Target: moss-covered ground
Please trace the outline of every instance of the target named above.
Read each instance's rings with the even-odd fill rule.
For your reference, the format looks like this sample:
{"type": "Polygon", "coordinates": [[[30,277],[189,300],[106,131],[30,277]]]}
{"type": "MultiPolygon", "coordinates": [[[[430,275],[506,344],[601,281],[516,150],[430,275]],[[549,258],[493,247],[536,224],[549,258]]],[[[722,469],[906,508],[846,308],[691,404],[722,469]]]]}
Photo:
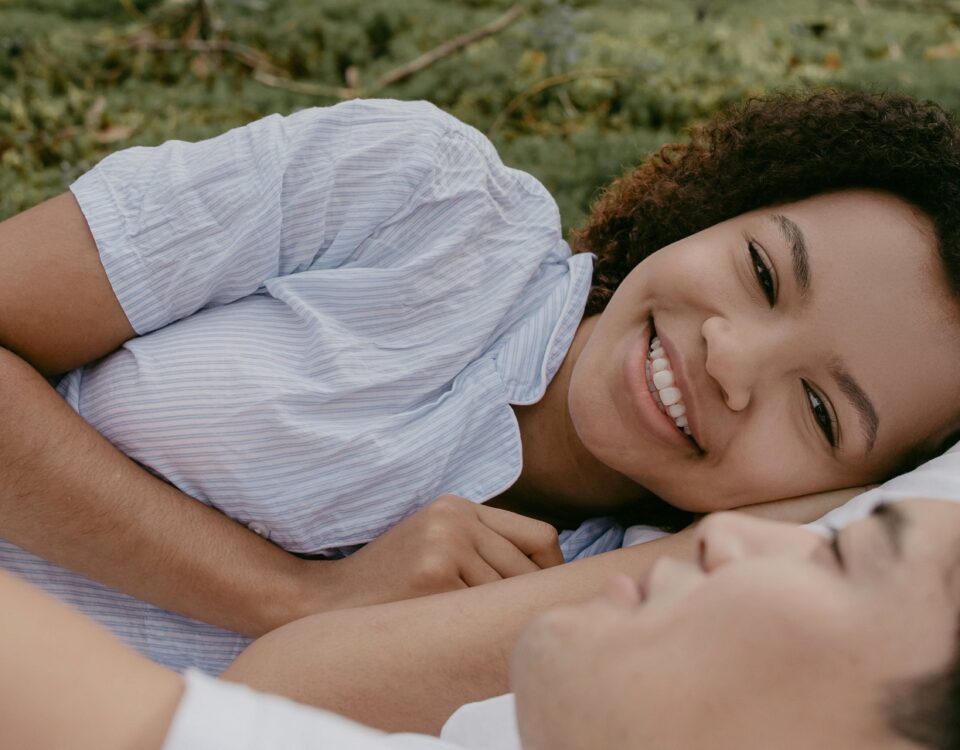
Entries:
{"type": "Polygon", "coordinates": [[[960,3],[956,0],[688,0],[465,0],[0,0],[0,219],[59,192],[111,150],[174,139],[201,139],[271,112],[288,112],[357,95],[429,100],[490,135],[507,163],[537,175],[558,199],[566,227],[578,223],[599,187],[663,142],[681,138],[685,127],[728,103],[776,89],[830,86],[910,93],[960,113],[960,3]],[[480,38],[403,77],[403,65],[471,31],[480,38]]]}

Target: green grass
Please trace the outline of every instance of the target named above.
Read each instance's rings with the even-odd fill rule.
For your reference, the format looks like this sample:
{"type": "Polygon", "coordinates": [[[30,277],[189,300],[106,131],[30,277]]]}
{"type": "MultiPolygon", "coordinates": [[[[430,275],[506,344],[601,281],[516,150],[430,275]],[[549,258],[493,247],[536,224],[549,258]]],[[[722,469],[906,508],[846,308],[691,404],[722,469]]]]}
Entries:
{"type": "Polygon", "coordinates": [[[319,0],[30,0],[0,0],[0,217],[6,217],[61,191],[111,150],[175,139],[204,138],[268,113],[336,103],[349,77],[364,95],[428,100],[488,133],[508,163],[537,175],[557,198],[566,227],[580,222],[598,188],[662,143],[683,137],[684,128],[728,103],[776,89],[826,86],[900,92],[936,101],[960,115],[960,1],[892,0],[725,0],[607,0],[603,2],[546,0],[522,2],[523,15],[504,29],[405,79],[378,90],[371,87],[380,76],[451,38],[493,21],[512,5],[504,0],[319,0]]]}

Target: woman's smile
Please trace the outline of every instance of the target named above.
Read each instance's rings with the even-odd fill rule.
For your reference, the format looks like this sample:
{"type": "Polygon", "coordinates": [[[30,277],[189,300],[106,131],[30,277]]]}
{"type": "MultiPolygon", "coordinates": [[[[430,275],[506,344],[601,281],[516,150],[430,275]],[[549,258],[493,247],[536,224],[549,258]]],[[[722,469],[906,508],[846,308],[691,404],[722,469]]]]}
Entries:
{"type": "Polygon", "coordinates": [[[632,409],[644,429],[673,445],[696,450],[699,445],[690,426],[691,412],[688,405],[692,404],[693,400],[679,369],[674,369],[673,360],[679,361],[675,354],[672,360],[665,349],[666,341],[657,337],[651,321],[647,322],[637,334],[634,346],[630,348],[624,362],[625,389],[629,395],[632,409]],[[658,380],[664,387],[657,385],[658,380]]]}

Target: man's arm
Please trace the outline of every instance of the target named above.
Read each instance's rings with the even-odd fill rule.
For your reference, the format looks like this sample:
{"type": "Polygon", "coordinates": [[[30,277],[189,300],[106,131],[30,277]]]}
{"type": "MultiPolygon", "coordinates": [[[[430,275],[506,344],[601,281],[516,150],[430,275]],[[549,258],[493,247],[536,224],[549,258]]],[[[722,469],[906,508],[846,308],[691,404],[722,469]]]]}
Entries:
{"type": "Polygon", "coordinates": [[[624,572],[638,579],[660,555],[691,559],[696,553],[695,530],[690,528],[671,537],[479,587],[412,600],[316,615],[290,624],[257,640],[224,672],[224,677],[339,713],[359,722],[390,731],[413,731],[436,733],[452,712],[462,704],[508,692],[508,661],[516,636],[531,619],[552,606],[594,598],[613,572],[624,572]]]}
{"type": "MultiPolygon", "coordinates": [[[[437,732],[449,715],[463,704],[508,692],[507,667],[514,641],[528,621],[553,606],[573,603],[594,597],[612,574],[619,571],[639,579],[660,556],[692,560],[697,553],[695,526],[676,534],[640,545],[480,587],[401,602],[321,614],[294,622],[255,641],[225,673],[223,677],[340,713],[361,722],[390,731],[437,732]]],[[[867,488],[853,488],[751,506],[740,510],[760,517],[794,523],[810,522],[867,488]]]]}
{"type": "Polygon", "coordinates": [[[0,747],[27,750],[70,748],[74,750],[120,750],[131,748],[159,750],[183,691],[182,677],[143,658],[105,632],[92,621],[11,576],[0,572],[0,599],[3,603],[0,627],[0,747]]]}

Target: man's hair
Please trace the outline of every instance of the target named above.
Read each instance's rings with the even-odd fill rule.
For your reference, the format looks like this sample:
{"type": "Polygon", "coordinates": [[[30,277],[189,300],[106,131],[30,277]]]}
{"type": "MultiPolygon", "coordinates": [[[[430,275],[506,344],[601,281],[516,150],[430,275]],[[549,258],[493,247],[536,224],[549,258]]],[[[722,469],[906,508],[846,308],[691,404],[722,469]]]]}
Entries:
{"type": "Polygon", "coordinates": [[[829,90],[809,95],[778,94],[767,98],[753,98],[692,129],[689,143],[666,145],[629,173],[612,183],[597,200],[585,225],[572,232],[571,243],[576,252],[593,252],[597,257],[586,315],[601,313],[624,277],[643,259],[663,247],[720,222],[758,208],[795,201],[821,193],[852,188],[878,189],[893,194],[919,209],[932,220],[949,285],[960,299],[960,132],[948,114],[938,105],[899,95],[880,95],[829,90]]]}
{"type": "Polygon", "coordinates": [[[891,690],[886,711],[890,727],[896,735],[930,750],[960,750],[960,654],[957,654],[948,668],[939,673],[916,680],[898,684],[891,690]]]}

